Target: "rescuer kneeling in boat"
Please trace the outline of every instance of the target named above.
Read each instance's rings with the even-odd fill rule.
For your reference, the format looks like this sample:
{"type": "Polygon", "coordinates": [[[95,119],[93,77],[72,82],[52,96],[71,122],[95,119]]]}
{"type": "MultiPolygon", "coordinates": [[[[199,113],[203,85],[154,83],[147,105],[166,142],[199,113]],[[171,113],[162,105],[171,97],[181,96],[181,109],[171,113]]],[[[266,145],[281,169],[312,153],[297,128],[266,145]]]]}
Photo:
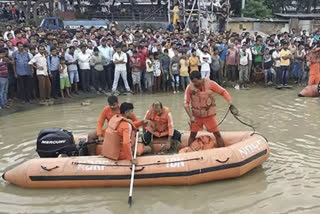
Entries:
{"type": "Polygon", "coordinates": [[[171,145],[172,140],[180,142],[181,140],[181,136],[180,132],[174,129],[174,127],[172,115],[170,109],[167,107],[163,106],[161,102],[154,102],[150,108],[147,112],[144,119],[150,121],[149,125],[146,126],[143,141],[144,144],[147,145],[151,144],[153,138],[163,138],[168,137],[168,141],[171,145]]]}
{"type": "Polygon", "coordinates": [[[104,139],[102,151],[102,155],[111,159],[116,160],[132,160],[132,148],[134,147],[135,139],[135,133],[137,128],[149,122],[147,120],[137,121],[133,122],[132,120],[135,116],[133,113],[133,108],[134,110],[133,104],[124,102],[120,107],[120,114],[117,114],[111,118],[109,122],[106,130],[104,134],[104,139]]]}
{"type": "Polygon", "coordinates": [[[184,101],[185,109],[187,113],[190,118],[190,129],[191,133],[188,142],[188,146],[195,141],[198,131],[202,131],[204,126],[206,127],[207,131],[213,133],[216,139],[217,147],[224,147],[224,141],[220,133],[218,125],[216,121],[216,106],[214,92],[222,96],[227,100],[230,105],[232,105],[231,96],[225,89],[221,87],[215,82],[207,78],[201,78],[200,72],[195,71],[190,74],[190,78],[191,82],[186,89],[184,101]]]}
{"type": "MultiPolygon", "coordinates": [[[[103,139],[104,134],[105,130],[103,127],[106,121],[109,122],[112,117],[117,114],[120,114],[120,105],[116,96],[109,96],[108,99],[108,103],[109,105],[105,107],[102,111],[100,115],[97,123],[96,130],[88,134],[88,142],[92,142],[101,138],[103,139]]],[[[88,150],[90,155],[96,155],[96,144],[89,144],[88,146],[88,150]]],[[[132,115],[132,121],[137,121],[137,117],[133,114],[132,115]]]]}

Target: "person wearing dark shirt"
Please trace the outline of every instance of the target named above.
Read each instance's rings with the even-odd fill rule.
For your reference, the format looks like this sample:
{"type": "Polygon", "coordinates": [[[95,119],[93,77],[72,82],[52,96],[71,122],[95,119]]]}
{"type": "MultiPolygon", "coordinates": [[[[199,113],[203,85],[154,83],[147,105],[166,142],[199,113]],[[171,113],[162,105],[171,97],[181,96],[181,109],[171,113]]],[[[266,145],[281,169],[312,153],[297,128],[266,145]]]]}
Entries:
{"type": "Polygon", "coordinates": [[[30,57],[28,52],[24,50],[24,46],[21,42],[17,42],[18,51],[14,52],[12,56],[13,56],[15,62],[14,67],[15,65],[15,76],[17,79],[18,91],[19,97],[22,101],[23,103],[26,102],[30,102],[31,98],[32,88],[32,71],[28,63],[30,61],[30,57]]]}
{"type": "Polygon", "coordinates": [[[168,89],[169,91],[170,83],[170,75],[169,71],[170,63],[170,59],[168,55],[168,51],[166,48],[164,51],[164,55],[165,56],[161,57],[162,76],[162,88],[165,93],[168,89]]]}
{"type": "Polygon", "coordinates": [[[265,86],[272,85],[274,81],[275,73],[275,72],[272,67],[273,63],[272,57],[268,48],[265,51],[264,57],[263,60],[263,64],[262,64],[264,72],[264,78],[265,86]],[[269,82],[267,81],[270,80],[269,82]]]}

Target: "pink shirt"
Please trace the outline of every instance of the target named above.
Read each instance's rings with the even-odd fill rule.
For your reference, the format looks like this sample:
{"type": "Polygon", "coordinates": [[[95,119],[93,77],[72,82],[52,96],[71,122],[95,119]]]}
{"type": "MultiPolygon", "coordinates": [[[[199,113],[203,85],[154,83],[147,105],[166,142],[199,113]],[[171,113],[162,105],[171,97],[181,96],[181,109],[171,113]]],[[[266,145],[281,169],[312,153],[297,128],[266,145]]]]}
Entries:
{"type": "Polygon", "coordinates": [[[13,45],[13,46],[17,46],[15,45],[19,42],[23,43],[23,45],[27,44],[29,42],[25,39],[23,38],[21,39],[15,38],[11,40],[11,41],[13,45]]]}
{"type": "Polygon", "coordinates": [[[227,56],[226,64],[229,65],[238,65],[238,52],[235,48],[234,50],[228,49],[227,56]]]}

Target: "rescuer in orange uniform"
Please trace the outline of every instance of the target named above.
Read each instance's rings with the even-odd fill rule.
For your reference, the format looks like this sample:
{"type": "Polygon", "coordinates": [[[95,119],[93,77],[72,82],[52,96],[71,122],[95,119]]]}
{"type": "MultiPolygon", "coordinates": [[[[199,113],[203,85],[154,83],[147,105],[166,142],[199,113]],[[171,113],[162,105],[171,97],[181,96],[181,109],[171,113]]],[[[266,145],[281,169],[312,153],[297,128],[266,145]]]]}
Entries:
{"type": "MultiPolygon", "coordinates": [[[[92,142],[99,139],[100,138],[98,137],[103,138],[105,130],[103,127],[106,121],[109,122],[112,117],[117,114],[120,114],[120,105],[116,96],[109,96],[108,99],[108,103],[109,105],[104,108],[100,114],[98,121],[97,120],[96,130],[88,134],[88,142],[92,142]]],[[[89,144],[88,146],[89,154],[91,155],[95,155],[96,148],[96,144],[89,144]]],[[[133,113],[132,117],[132,121],[137,121],[137,117],[133,113]]]]}
{"type": "Polygon", "coordinates": [[[132,122],[132,120],[135,116],[133,113],[133,104],[124,102],[120,107],[120,113],[113,116],[109,122],[104,134],[104,139],[102,151],[102,155],[111,159],[118,160],[132,160],[132,148],[134,147],[135,139],[135,133],[138,127],[148,123],[149,122],[145,120],[132,122]]]}
{"type": "Polygon", "coordinates": [[[154,102],[147,112],[144,119],[150,121],[148,126],[146,126],[144,135],[143,142],[145,145],[149,145],[151,143],[153,137],[156,138],[160,138],[167,137],[168,141],[170,144],[172,139],[180,142],[181,140],[181,136],[180,132],[174,129],[174,125],[172,115],[170,109],[167,107],[163,106],[161,102],[154,102]]]}
{"type": "Polygon", "coordinates": [[[218,125],[216,121],[216,108],[214,92],[222,96],[227,100],[230,105],[232,105],[232,103],[230,95],[224,88],[220,87],[217,83],[206,78],[201,78],[201,73],[196,71],[190,74],[191,83],[187,88],[185,94],[184,103],[185,109],[187,113],[190,118],[190,129],[191,133],[189,138],[188,145],[195,141],[196,136],[198,131],[202,131],[204,126],[206,127],[207,131],[212,133],[215,135],[216,141],[218,147],[224,147],[224,141],[220,133],[218,125]]]}

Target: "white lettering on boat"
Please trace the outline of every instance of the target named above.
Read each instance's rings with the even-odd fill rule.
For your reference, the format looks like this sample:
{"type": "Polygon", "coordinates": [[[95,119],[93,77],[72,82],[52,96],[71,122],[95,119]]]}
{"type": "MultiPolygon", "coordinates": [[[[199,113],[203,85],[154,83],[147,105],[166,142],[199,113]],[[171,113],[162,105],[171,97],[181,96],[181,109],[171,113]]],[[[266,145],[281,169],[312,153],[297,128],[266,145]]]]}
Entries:
{"type": "Polygon", "coordinates": [[[243,147],[238,150],[242,157],[243,158],[248,157],[248,156],[253,154],[260,150],[261,150],[261,146],[262,146],[261,140],[258,140],[257,142],[250,144],[247,145],[243,147]]]}
{"type": "Polygon", "coordinates": [[[109,161],[107,161],[103,160],[105,161],[82,161],[78,164],[77,169],[77,170],[86,171],[103,171],[105,168],[104,164],[105,164],[109,161]]]}
{"type": "Polygon", "coordinates": [[[169,158],[171,159],[166,159],[167,164],[166,165],[167,168],[173,168],[184,167],[184,159],[182,158],[169,158]]]}
{"type": "Polygon", "coordinates": [[[55,141],[41,141],[41,144],[62,144],[66,142],[66,140],[59,140],[55,141]]]}

